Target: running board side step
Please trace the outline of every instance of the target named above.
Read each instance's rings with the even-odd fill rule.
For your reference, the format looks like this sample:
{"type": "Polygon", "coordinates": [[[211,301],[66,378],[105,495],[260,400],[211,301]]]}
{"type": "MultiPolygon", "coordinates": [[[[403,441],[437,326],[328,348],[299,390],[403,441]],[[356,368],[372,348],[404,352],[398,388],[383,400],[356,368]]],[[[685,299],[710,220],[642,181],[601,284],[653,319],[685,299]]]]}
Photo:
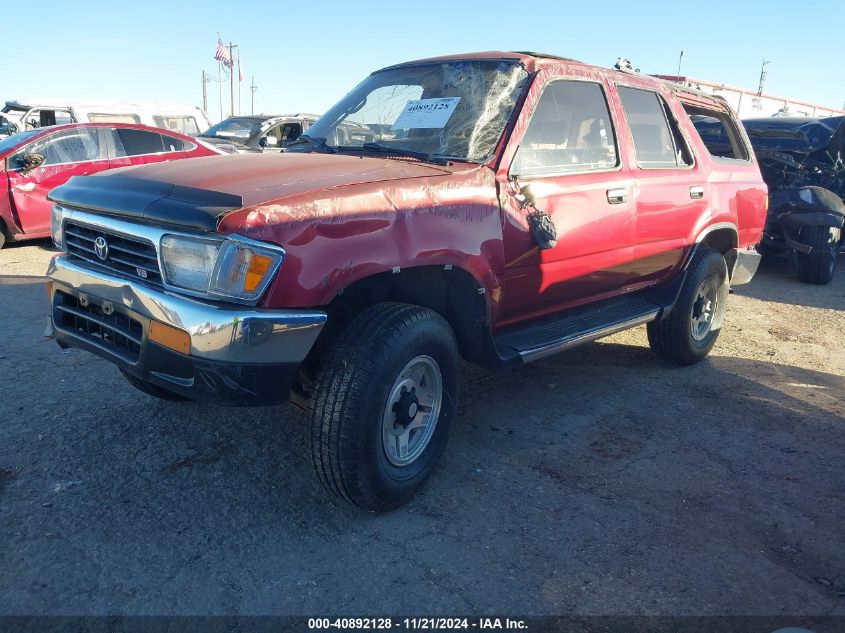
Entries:
{"type": "Polygon", "coordinates": [[[494,341],[501,358],[517,356],[525,363],[535,361],[557,353],[654,320],[660,316],[663,307],[640,296],[612,299],[561,314],[547,316],[508,327],[496,334],[494,341]]]}

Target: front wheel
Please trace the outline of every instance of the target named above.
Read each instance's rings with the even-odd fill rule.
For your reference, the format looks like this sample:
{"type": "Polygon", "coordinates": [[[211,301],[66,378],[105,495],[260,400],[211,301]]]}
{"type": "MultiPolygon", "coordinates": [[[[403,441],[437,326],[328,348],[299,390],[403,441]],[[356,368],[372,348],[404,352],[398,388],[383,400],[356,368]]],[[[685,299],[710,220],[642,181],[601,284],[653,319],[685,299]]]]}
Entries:
{"type": "Polygon", "coordinates": [[[841,230],[836,228],[820,226],[811,226],[801,230],[801,240],[812,248],[809,254],[797,253],[799,279],[804,282],[822,285],[830,283],[834,277],[838,255],[841,230]]]}
{"type": "Polygon", "coordinates": [[[316,385],[311,396],[310,446],[313,463],[320,482],[332,493],[367,510],[381,512],[393,509],[409,501],[431,474],[445,447],[450,427],[456,413],[459,378],[459,355],[454,335],[448,323],[437,313],[419,306],[397,303],[383,303],[370,307],[355,318],[336,339],[320,364],[316,385]]]}
{"type": "Polygon", "coordinates": [[[724,319],[729,291],[729,283],[726,261],[720,253],[708,247],[701,247],[690,263],[685,280],[675,305],[668,317],[648,323],[647,330],[649,343],[653,351],[664,361],[678,365],[691,365],[701,360],[709,353],[718,337],[724,319]]]}

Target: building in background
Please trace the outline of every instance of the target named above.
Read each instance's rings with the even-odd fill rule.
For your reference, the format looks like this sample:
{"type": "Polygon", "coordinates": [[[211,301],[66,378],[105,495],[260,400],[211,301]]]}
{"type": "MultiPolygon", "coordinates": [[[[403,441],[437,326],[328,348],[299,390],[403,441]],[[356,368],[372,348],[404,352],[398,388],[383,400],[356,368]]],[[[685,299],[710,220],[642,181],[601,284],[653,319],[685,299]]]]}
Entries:
{"type": "Polygon", "coordinates": [[[687,87],[722,96],[742,119],[762,117],[781,116],[823,117],[845,115],[845,110],[803,102],[798,100],[764,94],[759,94],[755,91],[726,85],[684,76],[654,75],[662,79],[682,84],[687,87]]]}

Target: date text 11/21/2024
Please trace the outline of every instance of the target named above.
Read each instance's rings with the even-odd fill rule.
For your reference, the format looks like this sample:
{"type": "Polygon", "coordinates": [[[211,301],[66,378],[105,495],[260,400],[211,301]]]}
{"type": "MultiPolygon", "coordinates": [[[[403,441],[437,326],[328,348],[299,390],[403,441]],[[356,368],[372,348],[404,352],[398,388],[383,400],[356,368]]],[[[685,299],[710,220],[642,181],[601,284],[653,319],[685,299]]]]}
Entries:
{"type": "Polygon", "coordinates": [[[375,629],[386,630],[400,629],[408,630],[524,630],[528,628],[527,623],[520,619],[491,617],[475,618],[414,617],[412,618],[394,619],[386,617],[360,618],[309,618],[308,623],[309,630],[329,630],[333,629],[346,630],[360,629],[369,630],[375,629]]]}

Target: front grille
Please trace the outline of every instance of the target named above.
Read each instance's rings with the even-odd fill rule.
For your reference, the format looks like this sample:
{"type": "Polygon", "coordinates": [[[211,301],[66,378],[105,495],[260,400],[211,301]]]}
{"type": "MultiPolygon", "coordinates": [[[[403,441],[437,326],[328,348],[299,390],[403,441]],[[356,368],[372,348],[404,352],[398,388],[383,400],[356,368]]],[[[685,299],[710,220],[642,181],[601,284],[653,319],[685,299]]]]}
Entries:
{"type": "Polygon", "coordinates": [[[143,332],[142,323],[128,316],[117,312],[113,306],[108,306],[104,311],[102,303],[94,299],[74,296],[57,289],[54,294],[53,317],[55,327],[72,333],[114,354],[129,363],[136,363],[139,357],[143,332]]]}
{"type": "Polygon", "coordinates": [[[129,277],[142,280],[160,286],[162,282],[155,245],[142,239],[129,237],[69,221],[64,224],[64,235],[65,247],[69,254],[76,256],[129,277]],[[100,257],[96,248],[96,242],[99,237],[107,244],[107,253],[105,259],[100,257]]]}

